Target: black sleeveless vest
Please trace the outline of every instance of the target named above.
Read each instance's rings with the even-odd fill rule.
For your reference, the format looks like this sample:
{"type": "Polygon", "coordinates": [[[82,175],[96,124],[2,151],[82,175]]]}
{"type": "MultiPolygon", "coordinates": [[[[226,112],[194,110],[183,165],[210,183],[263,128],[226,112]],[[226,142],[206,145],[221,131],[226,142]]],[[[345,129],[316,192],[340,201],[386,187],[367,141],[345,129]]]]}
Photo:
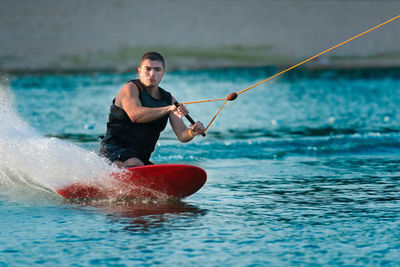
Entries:
{"type": "MultiPolygon", "coordinates": [[[[132,122],[131,120],[125,111],[115,105],[115,98],[110,108],[109,118],[106,135],[104,139],[112,140],[122,146],[138,150],[148,158],[154,150],[160,134],[166,127],[168,120],[168,114],[148,123],[142,123],[132,122]]],[[[163,97],[159,100],[153,98],[146,90],[140,80],[132,80],[127,83],[131,82],[135,83],[139,91],[139,99],[143,107],[162,107],[171,105],[172,97],[170,93],[161,88],[159,88],[163,97]]]]}

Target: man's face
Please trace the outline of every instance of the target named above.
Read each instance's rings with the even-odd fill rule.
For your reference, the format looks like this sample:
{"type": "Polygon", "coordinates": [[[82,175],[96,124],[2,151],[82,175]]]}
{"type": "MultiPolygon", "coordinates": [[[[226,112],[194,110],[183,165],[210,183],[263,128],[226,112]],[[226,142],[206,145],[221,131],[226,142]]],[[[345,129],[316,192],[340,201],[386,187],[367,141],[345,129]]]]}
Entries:
{"type": "Polygon", "coordinates": [[[140,80],[145,86],[151,87],[158,86],[158,85],[161,81],[165,73],[165,71],[163,67],[161,62],[147,59],[145,59],[142,63],[140,67],[138,69],[140,80]]]}

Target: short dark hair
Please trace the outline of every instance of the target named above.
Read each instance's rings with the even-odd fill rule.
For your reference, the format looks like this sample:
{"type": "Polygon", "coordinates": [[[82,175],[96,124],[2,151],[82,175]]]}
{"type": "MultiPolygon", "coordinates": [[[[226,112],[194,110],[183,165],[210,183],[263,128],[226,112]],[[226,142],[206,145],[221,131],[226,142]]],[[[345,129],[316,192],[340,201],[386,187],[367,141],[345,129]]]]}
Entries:
{"type": "Polygon", "coordinates": [[[152,51],[148,52],[146,52],[142,57],[141,61],[140,62],[140,67],[142,63],[142,62],[147,59],[154,61],[158,61],[162,63],[163,68],[165,69],[165,61],[163,57],[160,53],[152,51]]]}

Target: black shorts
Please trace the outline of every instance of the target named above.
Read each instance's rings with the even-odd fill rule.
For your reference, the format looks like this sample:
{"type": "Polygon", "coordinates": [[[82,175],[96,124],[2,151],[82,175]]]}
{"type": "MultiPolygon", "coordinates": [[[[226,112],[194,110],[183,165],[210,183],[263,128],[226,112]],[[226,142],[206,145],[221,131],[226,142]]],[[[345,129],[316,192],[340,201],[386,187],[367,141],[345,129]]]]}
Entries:
{"type": "Polygon", "coordinates": [[[141,160],[145,165],[150,165],[154,164],[149,161],[149,157],[140,152],[139,150],[132,147],[128,147],[107,136],[102,139],[100,146],[100,155],[107,158],[112,162],[119,161],[123,162],[131,158],[137,158],[141,160]]]}

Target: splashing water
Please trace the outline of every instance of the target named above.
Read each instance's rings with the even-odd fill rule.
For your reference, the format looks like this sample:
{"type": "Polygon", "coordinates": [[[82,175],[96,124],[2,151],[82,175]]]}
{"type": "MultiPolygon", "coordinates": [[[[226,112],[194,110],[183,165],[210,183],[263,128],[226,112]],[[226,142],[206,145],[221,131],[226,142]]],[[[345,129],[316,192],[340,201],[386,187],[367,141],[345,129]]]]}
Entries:
{"type": "Polygon", "coordinates": [[[107,161],[93,152],[85,150],[70,143],[54,138],[45,137],[40,134],[22,119],[18,115],[14,107],[14,99],[10,89],[3,85],[0,88],[0,192],[0,194],[13,196],[23,195],[21,190],[25,193],[37,194],[44,191],[54,194],[56,189],[77,181],[91,183],[106,179],[109,173],[118,172],[117,168],[110,165],[107,161]]]}

